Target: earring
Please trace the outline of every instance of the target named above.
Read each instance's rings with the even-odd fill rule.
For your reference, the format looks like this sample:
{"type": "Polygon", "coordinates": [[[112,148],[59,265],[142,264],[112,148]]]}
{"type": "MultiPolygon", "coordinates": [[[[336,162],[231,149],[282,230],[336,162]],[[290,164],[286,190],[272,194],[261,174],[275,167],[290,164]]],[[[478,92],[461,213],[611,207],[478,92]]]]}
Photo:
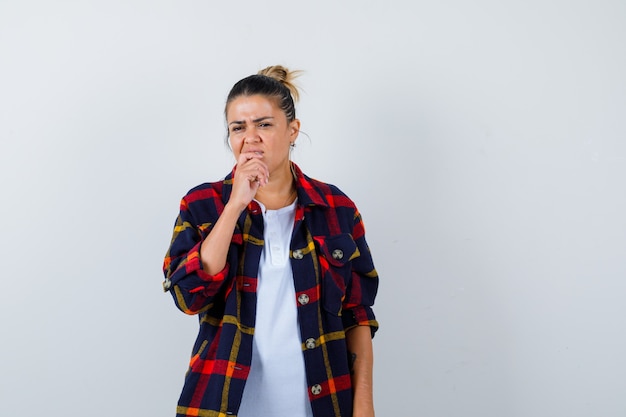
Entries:
{"type": "Polygon", "coordinates": [[[290,142],[290,148],[292,148],[292,149],[296,147],[294,146],[296,146],[294,142],[290,142]]]}

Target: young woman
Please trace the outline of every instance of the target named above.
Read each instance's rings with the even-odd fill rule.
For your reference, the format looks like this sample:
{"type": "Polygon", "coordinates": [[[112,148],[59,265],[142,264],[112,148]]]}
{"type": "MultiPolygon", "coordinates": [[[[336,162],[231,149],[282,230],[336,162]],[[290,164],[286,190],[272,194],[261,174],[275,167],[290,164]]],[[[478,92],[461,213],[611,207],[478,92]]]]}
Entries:
{"type": "Polygon", "coordinates": [[[299,95],[292,81],[296,74],[281,66],[272,66],[237,82],[228,95],[225,110],[229,141],[236,160],[233,170],[224,180],[200,185],[189,191],[182,199],[170,247],[164,261],[164,289],[171,293],[178,308],[186,313],[199,315],[200,326],[177,409],[177,416],[302,417],[340,417],[374,416],[372,392],[372,338],[378,327],[372,308],[378,287],[378,279],[366,240],[360,214],[353,202],[335,186],[307,177],[289,158],[298,136],[301,122],[296,118],[294,101],[299,95]]]}

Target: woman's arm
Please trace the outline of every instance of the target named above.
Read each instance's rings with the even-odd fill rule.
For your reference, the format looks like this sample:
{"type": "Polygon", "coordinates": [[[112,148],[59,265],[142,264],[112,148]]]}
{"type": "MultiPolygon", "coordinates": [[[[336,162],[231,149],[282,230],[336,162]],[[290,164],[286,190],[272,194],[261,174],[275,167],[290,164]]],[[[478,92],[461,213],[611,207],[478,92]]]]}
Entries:
{"type": "Polygon", "coordinates": [[[208,217],[201,220],[194,218],[192,211],[196,213],[214,213],[217,205],[210,201],[220,197],[211,193],[206,194],[206,190],[195,190],[205,194],[183,199],[170,246],[165,258],[163,267],[165,275],[164,290],[171,292],[177,306],[186,314],[196,314],[202,311],[212,303],[214,296],[224,284],[229,272],[229,266],[227,262],[228,253],[238,219],[242,212],[254,196],[259,186],[267,184],[268,173],[266,165],[260,160],[261,156],[254,153],[240,154],[229,200],[214,221],[208,217]],[[203,240],[198,229],[200,224],[210,232],[203,240]],[[195,205],[195,211],[189,208],[195,205]]]}
{"type": "Polygon", "coordinates": [[[209,234],[202,243],[200,249],[200,256],[204,272],[211,275],[215,275],[225,268],[229,247],[235,228],[238,219],[241,213],[241,208],[227,204],[222,213],[209,234]]]}
{"type": "Polygon", "coordinates": [[[353,371],[352,375],[353,395],[353,417],[374,417],[373,394],[373,351],[371,331],[370,326],[356,326],[347,331],[346,338],[347,348],[353,359],[353,371]]]}
{"type": "Polygon", "coordinates": [[[176,221],[170,246],[164,260],[163,268],[165,279],[163,286],[164,290],[171,293],[178,308],[187,314],[196,314],[202,311],[213,302],[213,298],[224,284],[228,274],[228,269],[225,262],[222,269],[210,274],[205,271],[201,259],[202,235],[204,231],[213,229],[212,221],[217,218],[215,206],[211,198],[204,198],[202,194],[207,194],[207,190],[212,190],[205,187],[192,190],[182,200],[180,206],[180,212],[176,221]],[[201,218],[194,217],[194,213],[204,213],[201,218]]]}
{"type": "Polygon", "coordinates": [[[225,268],[229,247],[237,221],[241,213],[254,197],[260,186],[267,184],[269,174],[266,164],[261,160],[262,156],[256,153],[247,152],[240,155],[233,180],[233,186],[230,198],[223,211],[210,233],[202,243],[200,254],[204,271],[209,274],[216,274],[225,268]]]}

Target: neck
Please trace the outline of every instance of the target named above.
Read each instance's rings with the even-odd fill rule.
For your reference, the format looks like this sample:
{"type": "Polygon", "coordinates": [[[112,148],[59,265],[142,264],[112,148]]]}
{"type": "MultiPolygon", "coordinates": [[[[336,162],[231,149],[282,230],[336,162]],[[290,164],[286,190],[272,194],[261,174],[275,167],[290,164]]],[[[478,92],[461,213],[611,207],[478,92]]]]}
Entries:
{"type": "Polygon", "coordinates": [[[287,206],[294,201],[296,193],[295,181],[289,166],[288,168],[270,174],[270,181],[264,186],[258,189],[255,198],[263,204],[268,209],[273,210],[287,206]]]}

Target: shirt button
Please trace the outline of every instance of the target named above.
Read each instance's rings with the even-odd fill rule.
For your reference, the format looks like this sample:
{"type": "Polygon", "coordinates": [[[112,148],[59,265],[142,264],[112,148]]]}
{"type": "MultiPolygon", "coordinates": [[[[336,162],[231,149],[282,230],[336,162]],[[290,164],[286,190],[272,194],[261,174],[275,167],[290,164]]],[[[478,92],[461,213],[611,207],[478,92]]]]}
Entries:
{"type": "Polygon", "coordinates": [[[293,251],[293,258],[296,259],[303,259],[303,255],[302,250],[298,249],[293,251]]]}
{"type": "Polygon", "coordinates": [[[168,278],[167,277],[163,283],[163,288],[164,292],[166,292],[170,290],[172,283],[171,285],[171,280],[168,278]]]}
{"type": "Polygon", "coordinates": [[[305,341],[305,345],[307,349],[314,349],[316,346],[315,339],[313,338],[309,338],[305,341]]]}
{"type": "Polygon", "coordinates": [[[344,255],[342,250],[338,249],[337,249],[332,252],[332,257],[336,260],[340,260],[342,259],[344,255]]]}
{"type": "Polygon", "coordinates": [[[315,385],[311,387],[311,391],[313,395],[319,395],[321,393],[322,389],[322,388],[319,384],[315,384],[315,385]]]}
{"type": "Polygon", "coordinates": [[[306,294],[302,294],[298,296],[298,301],[301,305],[305,305],[308,304],[309,300],[310,300],[309,296],[306,294]]]}

